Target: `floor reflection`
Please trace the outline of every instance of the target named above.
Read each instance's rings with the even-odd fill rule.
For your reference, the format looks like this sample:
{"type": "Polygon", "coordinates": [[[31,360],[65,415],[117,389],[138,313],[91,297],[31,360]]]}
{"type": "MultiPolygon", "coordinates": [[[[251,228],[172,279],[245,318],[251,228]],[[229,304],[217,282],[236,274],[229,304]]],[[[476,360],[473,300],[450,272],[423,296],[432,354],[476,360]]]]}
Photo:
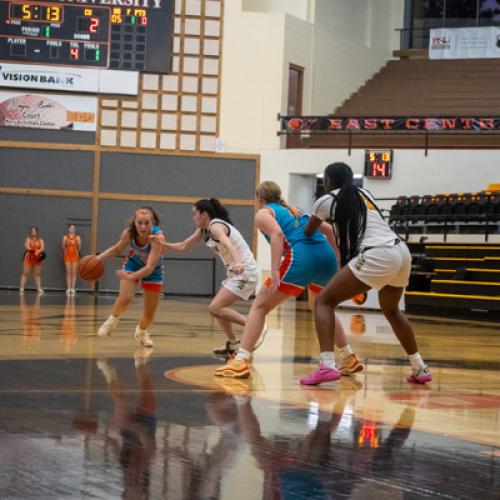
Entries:
{"type": "Polygon", "coordinates": [[[25,295],[20,295],[19,300],[22,328],[22,343],[23,347],[29,349],[33,348],[39,344],[41,339],[40,314],[40,307],[41,295],[37,294],[27,299],[25,295]]]}
{"type": "Polygon", "coordinates": [[[157,422],[156,416],[157,412],[156,401],[150,371],[147,365],[147,360],[152,353],[152,349],[139,349],[134,356],[136,373],[139,384],[139,392],[136,405],[129,402],[129,396],[120,383],[115,368],[106,360],[98,360],[96,364],[107,382],[113,403],[113,428],[120,437],[108,434],[108,446],[114,452],[123,471],[123,499],[149,498],[150,480],[150,464],[156,448],[156,443],[155,439],[157,422]]]}

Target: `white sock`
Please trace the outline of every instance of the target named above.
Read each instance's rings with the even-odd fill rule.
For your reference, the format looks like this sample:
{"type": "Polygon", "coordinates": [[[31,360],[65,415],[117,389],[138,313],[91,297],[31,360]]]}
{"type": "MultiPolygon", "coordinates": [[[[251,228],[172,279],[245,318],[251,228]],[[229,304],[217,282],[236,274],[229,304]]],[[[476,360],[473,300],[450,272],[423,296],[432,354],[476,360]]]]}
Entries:
{"type": "Polygon", "coordinates": [[[341,359],[342,360],[353,354],[353,351],[350,345],[351,344],[346,344],[344,347],[340,348],[337,349],[337,352],[341,359]]]}
{"type": "Polygon", "coordinates": [[[413,369],[416,371],[420,370],[420,369],[425,367],[425,364],[419,352],[417,352],[411,355],[408,355],[409,360],[413,369]]]}
{"type": "Polygon", "coordinates": [[[333,351],[325,351],[320,353],[320,364],[329,368],[335,368],[335,355],[333,351]]]}
{"type": "Polygon", "coordinates": [[[229,340],[229,342],[231,345],[235,345],[241,342],[240,341],[239,339],[234,339],[236,340],[229,340]]]}
{"type": "Polygon", "coordinates": [[[240,347],[237,352],[236,356],[236,360],[250,360],[251,358],[251,352],[248,351],[240,347]]]}

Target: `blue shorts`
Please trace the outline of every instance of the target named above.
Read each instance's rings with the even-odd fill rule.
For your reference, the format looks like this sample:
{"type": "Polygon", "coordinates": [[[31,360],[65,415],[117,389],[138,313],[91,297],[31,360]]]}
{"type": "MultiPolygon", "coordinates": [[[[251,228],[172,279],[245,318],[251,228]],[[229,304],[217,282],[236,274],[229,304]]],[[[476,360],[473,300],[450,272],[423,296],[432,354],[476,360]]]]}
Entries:
{"type": "MultiPolygon", "coordinates": [[[[337,258],[330,244],[326,240],[320,243],[316,242],[307,243],[301,242],[286,250],[285,255],[280,266],[280,274],[281,282],[278,289],[286,294],[298,297],[302,294],[306,287],[310,286],[315,291],[326,285],[338,270],[337,258]]],[[[269,286],[271,280],[267,280],[265,285],[269,286]]]]}
{"type": "MultiPolygon", "coordinates": [[[[161,266],[159,266],[150,274],[146,276],[141,278],[141,287],[146,290],[149,290],[161,292],[163,284],[163,270],[161,266]]],[[[123,267],[125,272],[132,273],[141,270],[144,266],[139,264],[128,258],[123,267]]]]}

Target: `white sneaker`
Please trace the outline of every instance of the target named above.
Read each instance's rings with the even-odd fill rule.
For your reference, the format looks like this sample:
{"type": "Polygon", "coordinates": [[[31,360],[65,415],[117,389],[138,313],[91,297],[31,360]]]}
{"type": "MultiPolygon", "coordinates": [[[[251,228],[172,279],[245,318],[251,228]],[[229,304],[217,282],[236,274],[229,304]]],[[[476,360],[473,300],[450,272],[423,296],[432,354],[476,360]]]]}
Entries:
{"type": "Polygon", "coordinates": [[[67,289],[65,293],[66,293],[67,296],[71,295],[71,289],[67,289]]]}
{"type": "Polygon", "coordinates": [[[135,335],[134,336],[138,344],[143,347],[148,347],[150,348],[154,346],[154,344],[149,335],[149,333],[147,330],[143,330],[138,327],[140,326],[137,326],[135,331],[135,335]]]}
{"type": "Polygon", "coordinates": [[[44,294],[44,292],[43,288],[39,288],[38,291],[39,294],[42,295],[44,294]]]}
{"type": "Polygon", "coordinates": [[[20,288],[19,290],[19,294],[22,295],[25,293],[25,289],[24,288],[20,288]]]}
{"type": "Polygon", "coordinates": [[[111,332],[115,329],[119,322],[119,318],[116,317],[112,315],[110,315],[107,319],[101,326],[98,330],[97,335],[101,337],[105,337],[110,336],[111,332]]]}
{"type": "Polygon", "coordinates": [[[269,326],[267,323],[265,323],[261,332],[260,336],[254,346],[252,350],[253,351],[257,350],[262,344],[264,342],[269,326]]]}
{"type": "Polygon", "coordinates": [[[75,296],[76,294],[76,290],[74,289],[70,289],[70,295],[75,296]]]}

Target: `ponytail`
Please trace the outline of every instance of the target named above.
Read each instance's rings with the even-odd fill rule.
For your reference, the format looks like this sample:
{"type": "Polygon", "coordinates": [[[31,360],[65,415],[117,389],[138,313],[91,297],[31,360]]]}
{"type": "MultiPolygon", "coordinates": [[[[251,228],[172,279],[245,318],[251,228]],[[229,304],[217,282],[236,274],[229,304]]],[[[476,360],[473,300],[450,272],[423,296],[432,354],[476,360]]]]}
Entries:
{"type": "Polygon", "coordinates": [[[230,224],[232,224],[228,211],[220,202],[217,198],[211,198],[209,199],[202,199],[197,201],[193,206],[201,213],[206,212],[211,220],[217,218],[222,220],[230,224]]]}
{"type": "Polygon", "coordinates": [[[286,208],[290,213],[296,219],[295,224],[296,228],[298,226],[298,222],[302,214],[300,210],[294,207],[289,204],[282,198],[281,194],[281,190],[278,184],[273,181],[264,181],[258,185],[256,191],[256,195],[263,200],[266,204],[273,203],[277,203],[282,206],[286,208]]]}

